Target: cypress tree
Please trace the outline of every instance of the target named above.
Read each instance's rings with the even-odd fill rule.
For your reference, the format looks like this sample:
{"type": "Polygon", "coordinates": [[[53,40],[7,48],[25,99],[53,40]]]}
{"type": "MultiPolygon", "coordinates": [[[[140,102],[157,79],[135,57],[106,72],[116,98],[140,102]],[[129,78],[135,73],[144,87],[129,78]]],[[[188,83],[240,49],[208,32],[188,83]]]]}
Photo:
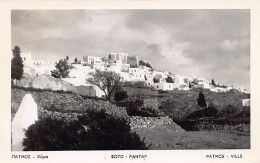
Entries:
{"type": "Polygon", "coordinates": [[[24,68],[22,57],[21,59],[20,52],[21,54],[20,48],[19,46],[15,46],[13,50],[13,57],[11,61],[11,75],[12,83],[14,79],[19,80],[22,78],[23,72],[23,66],[24,68]]]}

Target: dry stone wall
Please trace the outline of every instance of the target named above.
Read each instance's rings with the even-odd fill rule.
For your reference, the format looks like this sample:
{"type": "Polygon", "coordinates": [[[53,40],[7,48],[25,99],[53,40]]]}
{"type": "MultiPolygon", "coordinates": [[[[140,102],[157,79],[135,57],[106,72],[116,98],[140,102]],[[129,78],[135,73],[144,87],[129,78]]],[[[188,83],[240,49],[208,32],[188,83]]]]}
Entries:
{"type": "Polygon", "coordinates": [[[112,104],[107,101],[91,99],[85,99],[82,97],[74,94],[64,93],[59,93],[51,91],[36,92],[34,91],[27,91],[20,89],[16,88],[12,88],[11,97],[11,103],[12,117],[13,117],[15,112],[17,111],[22,100],[26,93],[27,94],[31,94],[37,104],[38,108],[38,110],[48,110],[52,109],[52,111],[56,111],[64,113],[81,113],[88,109],[94,109],[98,110],[105,109],[105,111],[109,114],[114,114],[115,116],[122,117],[128,116],[126,110],[123,108],[118,107],[112,104]]]}
{"type": "Polygon", "coordinates": [[[175,129],[179,131],[183,131],[183,129],[172,121],[172,119],[167,116],[165,117],[144,117],[136,116],[132,116],[129,118],[131,129],[150,128],[159,127],[157,126],[173,125],[175,129]]]}

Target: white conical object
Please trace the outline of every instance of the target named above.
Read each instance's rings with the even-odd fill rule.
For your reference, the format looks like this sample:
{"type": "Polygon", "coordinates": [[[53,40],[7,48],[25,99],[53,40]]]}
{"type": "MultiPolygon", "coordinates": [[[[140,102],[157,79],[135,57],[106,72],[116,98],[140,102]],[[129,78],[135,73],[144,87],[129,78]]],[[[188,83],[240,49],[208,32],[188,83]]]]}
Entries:
{"type": "Polygon", "coordinates": [[[25,130],[27,130],[29,126],[35,123],[38,119],[37,105],[34,100],[31,94],[26,94],[23,99],[20,105],[18,110],[15,115],[15,116],[12,122],[12,150],[15,151],[22,151],[23,149],[22,143],[24,138],[25,138],[25,130]]]}

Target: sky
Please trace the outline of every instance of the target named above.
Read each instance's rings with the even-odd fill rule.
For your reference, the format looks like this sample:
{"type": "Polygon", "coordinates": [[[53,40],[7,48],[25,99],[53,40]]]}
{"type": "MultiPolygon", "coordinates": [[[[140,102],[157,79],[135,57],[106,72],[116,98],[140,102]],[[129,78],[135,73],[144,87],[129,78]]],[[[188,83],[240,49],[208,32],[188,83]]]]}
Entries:
{"type": "Polygon", "coordinates": [[[221,84],[239,86],[250,90],[250,10],[211,10],[171,9],[139,10],[135,9],[129,10],[106,10],[13,10],[11,14],[11,28],[12,48],[16,45],[20,47],[22,52],[26,53],[31,51],[33,60],[56,60],[69,56],[72,60],[76,57],[80,59],[84,56],[95,56],[104,57],[113,52],[124,52],[132,56],[138,55],[141,60],[150,60],[153,68],[192,77],[203,77],[209,80],[213,79],[221,84]]]}

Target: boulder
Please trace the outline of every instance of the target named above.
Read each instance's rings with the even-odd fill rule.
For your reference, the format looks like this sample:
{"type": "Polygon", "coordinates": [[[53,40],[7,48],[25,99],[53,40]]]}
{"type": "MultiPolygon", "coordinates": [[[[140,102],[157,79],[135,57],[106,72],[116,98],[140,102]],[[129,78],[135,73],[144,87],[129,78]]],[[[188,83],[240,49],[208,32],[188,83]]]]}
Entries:
{"type": "Polygon", "coordinates": [[[76,88],[78,92],[78,94],[85,97],[86,96],[90,96],[95,97],[96,96],[96,92],[93,86],[87,86],[79,85],[81,86],[76,86],[76,88]]]}
{"type": "Polygon", "coordinates": [[[29,126],[30,126],[35,123],[38,119],[38,116],[37,105],[34,100],[31,94],[26,94],[23,99],[21,103],[17,112],[16,113],[12,122],[12,150],[15,151],[21,151],[23,150],[23,146],[22,144],[23,140],[25,137],[25,130],[27,130],[29,126]]]}
{"type": "Polygon", "coordinates": [[[41,75],[37,76],[32,83],[32,87],[34,88],[41,89],[58,90],[60,90],[70,92],[74,92],[72,93],[78,94],[78,92],[74,85],[71,84],[60,79],[52,77],[52,76],[45,74],[41,75]]]}

